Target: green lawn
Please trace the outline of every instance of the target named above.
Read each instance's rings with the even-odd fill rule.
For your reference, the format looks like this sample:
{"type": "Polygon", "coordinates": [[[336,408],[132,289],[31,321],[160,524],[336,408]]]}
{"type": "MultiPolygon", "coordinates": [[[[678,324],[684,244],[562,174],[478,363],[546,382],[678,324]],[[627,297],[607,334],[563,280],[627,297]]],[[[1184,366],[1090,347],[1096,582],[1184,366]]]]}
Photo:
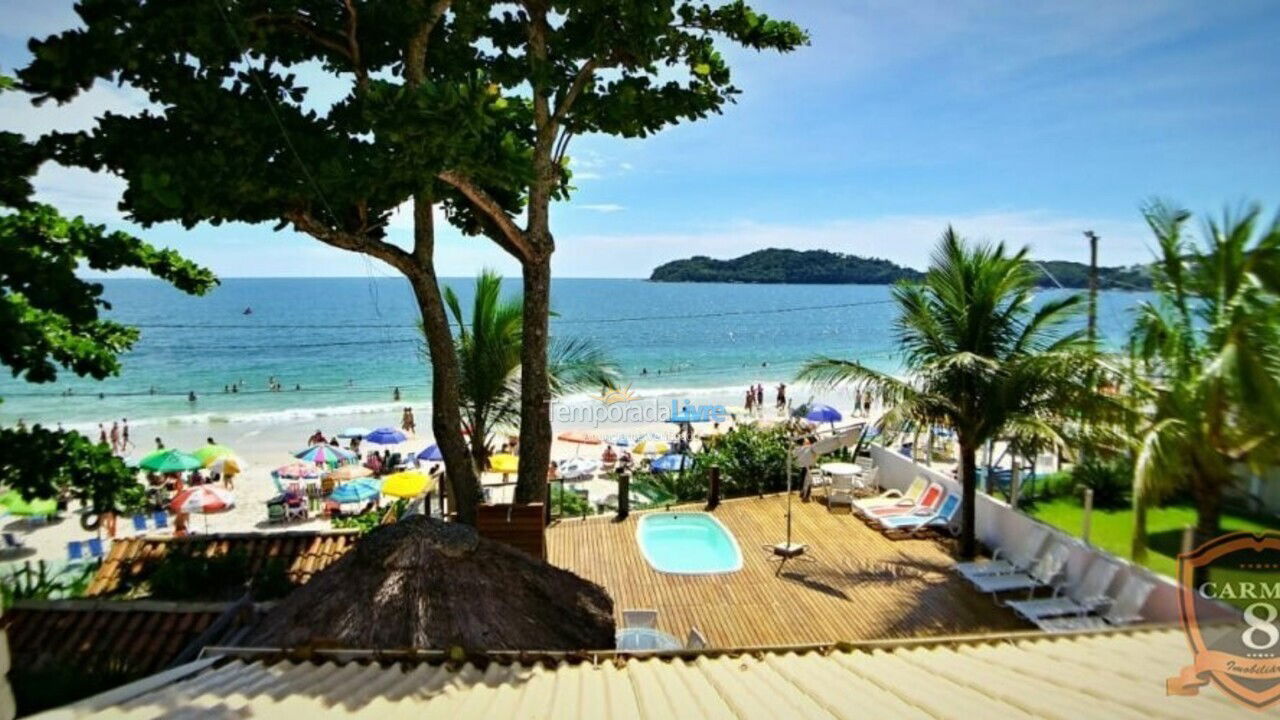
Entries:
{"type": "MultiPolygon", "coordinates": [[[[1148,514],[1148,554],[1144,565],[1154,571],[1174,578],[1178,577],[1176,555],[1180,552],[1183,528],[1195,524],[1195,510],[1193,505],[1171,505],[1150,510],[1148,514]]],[[[1130,542],[1132,527],[1132,510],[1094,510],[1090,538],[1091,543],[1119,557],[1130,558],[1130,542]]],[[[1082,527],[1083,510],[1077,497],[1062,497],[1037,503],[1027,511],[1038,519],[1079,537],[1082,527]]],[[[1269,529],[1280,529],[1280,518],[1248,517],[1223,513],[1222,524],[1224,532],[1241,531],[1258,532],[1269,529]]],[[[1273,581],[1271,574],[1263,572],[1255,579],[1273,581]]]]}

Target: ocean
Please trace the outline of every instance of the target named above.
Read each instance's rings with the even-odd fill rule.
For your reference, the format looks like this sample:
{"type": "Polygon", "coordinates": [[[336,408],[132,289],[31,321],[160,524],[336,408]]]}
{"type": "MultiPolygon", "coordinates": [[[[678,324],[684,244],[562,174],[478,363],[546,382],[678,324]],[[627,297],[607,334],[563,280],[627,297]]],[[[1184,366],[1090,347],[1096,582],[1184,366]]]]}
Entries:
{"type": "MultiPolygon", "coordinates": [[[[156,280],[112,279],[102,281],[113,318],[141,328],[141,339],[122,360],[122,374],[101,382],[77,378],[65,370],[57,383],[34,385],[10,377],[0,378],[0,422],[60,422],[75,428],[127,416],[132,424],[290,420],[386,411],[400,404],[426,405],[429,394],[429,369],[417,323],[417,310],[407,283],[398,278],[227,279],[206,297],[189,297],[156,280]],[[398,387],[403,402],[391,402],[398,387]],[[273,378],[281,390],[269,389],[273,378]]],[[[887,286],[814,285],[669,284],[627,279],[556,279],[552,287],[553,338],[589,338],[605,348],[634,392],[650,395],[738,394],[749,383],[764,382],[772,398],[772,384],[790,381],[804,361],[818,354],[858,360],[886,371],[900,370],[893,327],[896,312],[887,286]]],[[[1100,295],[1099,326],[1103,338],[1115,346],[1124,340],[1135,305],[1149,294],[1106,291],[1100,295]]],[[[458,292],[465,312],[470,307],[473,279],[457,278],[444,281],[458,292]]],[[[519,292],[519,279],[505,282],[509,293],[519,292]]],[[[1041,300],[1063,291],[1045,291],[1041,300]]]]}

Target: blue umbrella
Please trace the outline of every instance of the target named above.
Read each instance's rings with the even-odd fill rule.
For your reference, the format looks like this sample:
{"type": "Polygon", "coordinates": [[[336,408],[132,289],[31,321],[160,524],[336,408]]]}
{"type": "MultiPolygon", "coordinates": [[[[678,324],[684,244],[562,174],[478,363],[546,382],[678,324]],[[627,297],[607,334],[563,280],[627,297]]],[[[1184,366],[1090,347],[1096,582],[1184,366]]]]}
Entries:
{"type": "Polygon", "coordinates": [[[361,478],[339,486],[330,494],[329,498],[338,503],[356,503],[365,502],[376,497],[380,494],[381,482],[370,478],[361,478]]]}
{"type": "Polygon", "coordinates": [[[443,457],[437,444],[432,444],[417,455],[417,460],[432,461],[442,461],[443,457]]]}
{"type": "Polygon", "coordinates": [[[382,427],[374,430],[363,438],[365,442],[377,444],[397,444],[405,441],[407,437],[403,432],[389,427],[382,427]]]}
{"type": "Polygon", "coordinates": [[[617,435],[605,438],[606,443],[619,447],[629,447],[632,443],[631,438],[625,435],[617,435]]]}
{"type": "Polygon", "coordinates": [[[832,423],[842,420],[842,414],[835,409],[827,405],[819,404],[808,405],[805,417],[808,421],[832,423]]]}
{"type": "Polygon", "coordinates": [[[692,467],[693,463],[693,459],[686,455],[675,453],[670,453],[654,460],[651,464],[651,470],[656,471],[678,471],[692,467]]]}

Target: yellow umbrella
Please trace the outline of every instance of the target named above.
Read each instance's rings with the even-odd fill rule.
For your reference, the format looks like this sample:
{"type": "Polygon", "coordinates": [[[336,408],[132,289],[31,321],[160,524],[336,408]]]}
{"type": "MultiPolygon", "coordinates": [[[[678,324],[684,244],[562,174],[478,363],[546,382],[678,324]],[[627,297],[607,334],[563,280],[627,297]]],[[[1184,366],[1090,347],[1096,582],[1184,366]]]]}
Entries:
{"type": "Polygon", "coordinates": [[[205,467],[216,473],[226,476],[234,476],[242,472],[245,465],[244,461],[231,454],[217,456],[210,462],[206,463],[205,467]]]}
{"type": "Polygon", "coordinates": [[[645,455],[655,454],[660,455],[665,454],[669,452],[669,444],[663,441],[646,440],[639,443],[634,446],[633,450],[636,454],[645,455]]]}
{"type": "Polygon", "coordinates": [[[489,458],[490,470],[498,473],[507,474],[517,472],[518,468],[518,457],[507,453],[495,454],[489,458]]]}
{"type": "Polygon", "coordinates": [[[427,491],[433,484],[430,478],[418,471],[405,471],[390,475],[384,478],[381,490],[382,494],[402,498],[416,497],[427,491]]]}
{"type": "Polygon", "coordinates": [[[369,476],[373,474],[369,468],[359,465],[344,465],[327,474],[327,477],[337,481],[347,481],[369,476]]]}

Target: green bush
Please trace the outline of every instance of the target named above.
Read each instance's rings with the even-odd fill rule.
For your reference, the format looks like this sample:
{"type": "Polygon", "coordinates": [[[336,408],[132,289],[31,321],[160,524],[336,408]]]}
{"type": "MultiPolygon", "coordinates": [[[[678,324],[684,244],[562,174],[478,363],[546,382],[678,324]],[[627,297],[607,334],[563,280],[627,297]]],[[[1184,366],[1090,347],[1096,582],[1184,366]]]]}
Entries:
{"type": "Polygon", "coordinates": [[[19,600],[37,600],[64,599],[81,597],[98,569],[98,563],[68,566],[54,571],[43,561],[15,564],[5,569],[0,578],[0,603],[6,609],[19,600]]]}
{"type": "Polygon", "coordinates": [[[1087,487],[1093,490],[1093,503],[1095,508],[1117,509],[1130,506],[1130,501],[1134,468],[1130,460],[1122,455],[1111,458],[1091,458],[1074,466],[1071,473],[1077,495],[1082,499],[1082,490],[1087,487]]]}
{"type": "Polygon", "coordinates": [[[580,517],[586,515],[594,514],[595,510],[588,500],[572,490],[563,488],[558,485],[552,487],[551,498],[551,509],[553,513],[562,517],[580,517]]]}
{"type": "MultiPolygon", "coordinates": [[[[738,427],[719,437],[713,446],[705,450],[697,456],[694,470],[685,473],[685,477],[699,488],[697,496],[689,499],[701,499],[706,497],[710,471],[714,465],[721,469],[722,496],[730,497],[786,490],[786,461],[788,442],[787,429],[783,426],[760,428],[753,426],[738,427]]],[[[793,468],[796,480],[800,473],[793,468]]]]}
{"type": "Polygon", "coordinates": [[[242,594],[246,590],[250,576],[247,554],[242,550],[211,556],[202,555],[203,547],[193,551],[170,552],[162,559],[151,573],[148,582],[150,596],[157,599],[176,600],[213,600],[232,599],[242,594]]]}

